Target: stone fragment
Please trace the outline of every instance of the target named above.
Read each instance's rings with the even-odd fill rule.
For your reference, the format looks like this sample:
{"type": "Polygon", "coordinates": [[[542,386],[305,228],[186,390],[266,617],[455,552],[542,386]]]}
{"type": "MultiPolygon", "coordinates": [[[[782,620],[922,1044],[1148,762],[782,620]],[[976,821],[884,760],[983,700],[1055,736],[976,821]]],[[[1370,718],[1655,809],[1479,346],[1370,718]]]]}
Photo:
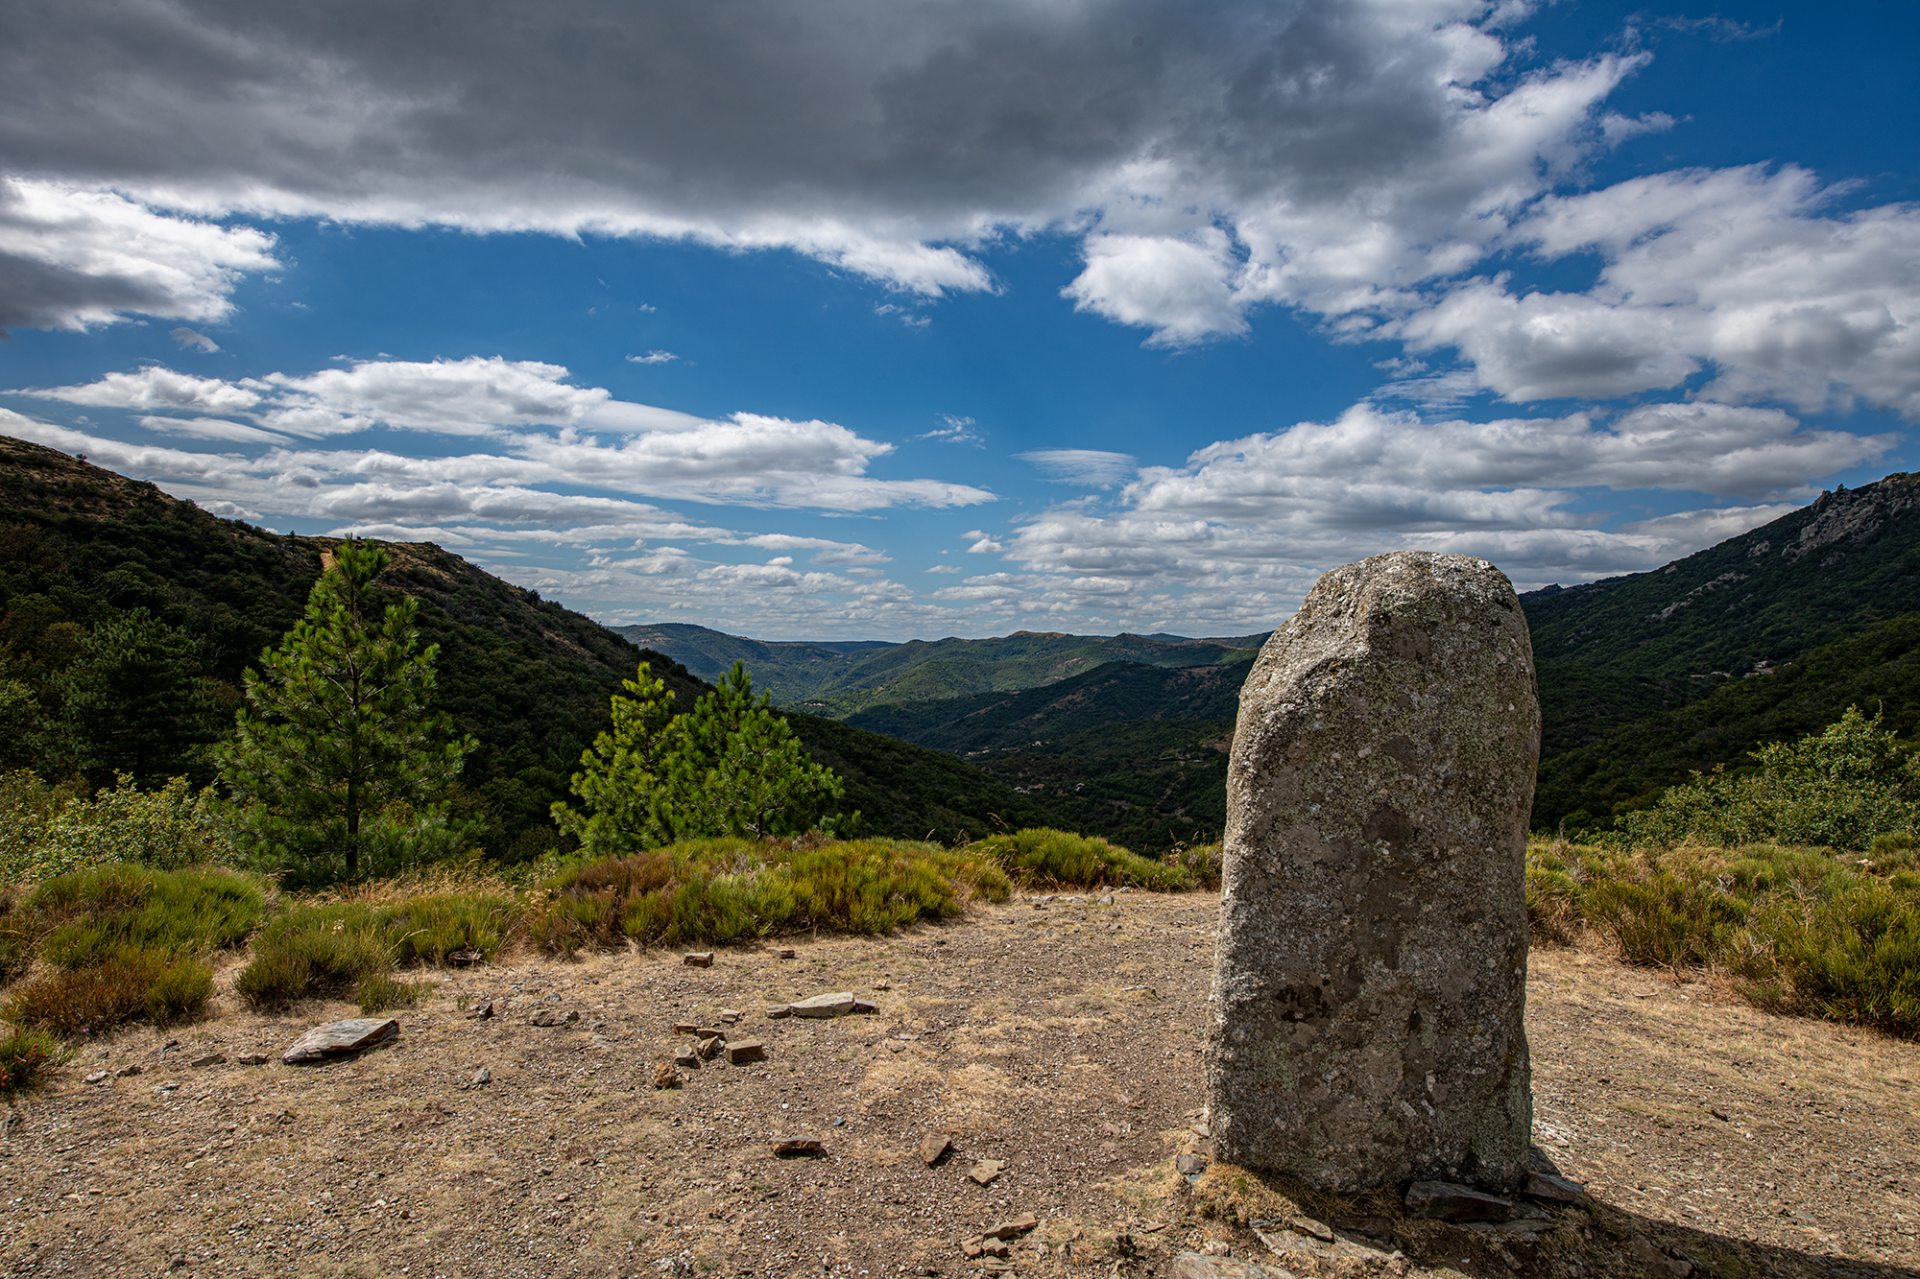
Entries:
{"type": "Polygon", "coordinates": [[[677,1054],[673,1059],[673,1064],[677,1067],[684,1069],[698,1069],[701,1060],[696,1051],[687,1051],[677,1054]]]}
{"type": "Polygon", "coordinates": [[[961,1246],[964,1255],[971,1259],[978,1258],[983,1255],[983,1237],[975,1236],[962,1241],[961,1246]]]}
{"type": "Polygon", "coordinates": [[[968,1172],[968,1179],[983,1187],[989,1185],[1000,1176],[1008,1166],[1005,1160],[989,1159],[977,1162],[968,1172]]]}
{"type": "Polygon", "coordinates": [[[673,1024],[672,1029],[675,1034],[696,1034],[699,1030],[697,1023],[689,1021],[678,1021],[673,1024]]]}
{"type": "Polygon", "coordinates": [[[768,1005],[764,1010],[764,1016],[770,1019],[786,1018],[792,1016],[791,1005],[781,1004],[779,1005],[768,1005]]]}
{"type": "Polygon", "coordinates": [[[877,1014],[879,1010],[877,1004],[868,1000],[854,999],[850,1013],[857,1015],[868,1015],[877,1014]]]}
{"type": "Polygon", "coordinates": [[[469,948],[463,948],[451,951],[446,956],[446,962],[449,966],[462,968],[472,966],[481,962],[483,958],[482,954],[477,950],[469,948]]]}
{"type": "Polygon", "coordinates": [[[740,1022],[744,1015],[741,1011],[732,1009],[723,1009],[716,1019],[728,1025],[734,1025],[740,1022]]]}
{"type": "Polygon", "coordinates": [[[785,947],[777,949],[776,954],[777,958],[785,960],[790,960],[796,958],[797,951],[792,948],[785,947]]]}
{"type": "Polygon", "coordinates": [[[808,1137],[790,1137],[773,1142],[773,1152],[776,1157],[783,1158],[809,1157],[814,1158],[823,1157],[825,1153],[824,1145],[819,1139],[808,1137]]]}
{"type": "Polygon", "coordinates": [[[241,1055],[236,1059],[239,1064],[246,1066],[258,1066],[267,1064],[269,1060],[268,1055],[256,1052],[241,1055]]]}
{"type": "Polygon", "coordinates": [[[1004,1260],[1010,1256],[1011,1251],[1009,1245],[1003,1241],[992,1239],[982,1239],[978,1246],[980,1256],[1004,1260]]]}
{"type": "Polygon", "coordinates": [[[657,1090],[665,1090],[679,1088],[685,1080],[673,1063],[665,1061],[656,1062],[653,1078],[653,1087],[657,1090]]]}
{"type": "Polygon", "coordinates": [[[573,1024],[581,1020],[578,1011],[569,1011],[563,1014],[557,1008],[547,1008],[537,1012],[530,1018],[530,1024],[536,1027],[549,1028],[573,1024]]]}
{"type": "Polygon", "coordinates": [[[1034,1214],[1028,1213],[1008,1221],[997,1224],[985,1232],[985,1239],[1010,1240],[1018,1238],[1036,1229],[1039,1223],[1034,1214]]]}
{"type": "Polygon", "coordinates": [[[1229,769],[1220,941],[1206,1036],[1207,1102],[1219,1158],[1296,1178],[1321,1191],[1351,1192],[1419,1180],[1452,1180],[1508,1191],[1522,1182],[1531,1115],[1524,1009],[1527,935],[1523,860],[1541,728],[1527,625],[1509,582],[1489,564],[1461,556],[1401,551],[1330,571],[1265,646],[1244,684],[1229,769]]]}
{"type": "Polygon", "coordinates": [[[687,966],[704,968],[711,967],[714,961],[714,952],[694,952],[683,955],[683,964],[687,966]]]}
{"type": "Polygon", "coordinates": [[[804,1018],[828,1018],[846,1015],[853,1012],[858,1002],[851,992],[835,992],[812,996],[789,1005],[792,1015],[804,1018]]]}
{"type": "Polygon", "coordinates": [[[394,1019],[353,1018],[322,1025],[306,1032],[282,1053],[283,1062],[295,1064],[354,1054],[398,1037],[400,1024],[394,1019]]]}
{"type": "Polygon", "coordinates": [[[103,1070],[90,1073],[84,1077],[83,1082],[89,1085],[97,1085],[106,1081],[110,1076],[109,1072],[103,1070]]]}
{"type": "Polygon", "coordinates": [[[1503,1222],[1514,1216],[1515,1204],[1509,1199],[1460,1184],[1440,1181],[1427,1180],[1413,1182],[1406,1191],[1405,1202],[1408,1211],[1416,1216],[1454,1222],[1503,1222]]]}
{"type": "Polygon", "coordinates": [[[482,1001],[471,1005],[467,1013],[469,1019],[482,1020],[491,1019],[495,1013],[495,1004],[491,1001],[482,1001]]]}
{"type": "Polygon", "coordinates": [[[1209,1165],[1209,1160],[1205,1157],[1197,1154],[1185,1153],[1176,1157],[1175,1164],[1176,1172],[1183,1176],[1193,1177],[1203,1173],[1209,1165]]]}
{"type": "Polygon", "coordinates": [[[195,1068],[204,1068],[226,1063],[227,1059],[223,1053],[217,1052],[210,1052],[194,1059],[188,1064],[195,1068]]]}
{"type": "Polygon", "coordinates": [[[928,1133],[921,1138],[918,1147],[918,1154],[924,1165],[930,1167],[936,1166],[950,1155],[954,1148],[951,1136],[941,1133],[928,1133]]]}
{"type": "Polygon", "coordinates": [[[701,1039],[716,1038],[725,1038],[727,1031],[724,1027],[704,1026],[696,1028],[695,1034],[701,1039]]]}
{"type": "Polygon", "coordinates": [[[116,1076],[121,1078],[136,1076],[144,1072],[144,1067],[137,1063],[131,1063],[120,1068],[115,1072],[116,1076]]]}
{"type": "Polygon", "coordinates": [[[766,1061],[767,1056],[762,1042],[749,1040],[741,1040],[727,1044],[726,1053],[729,1064],[737,1066],[766,1061]]]}
{"type": "Polygon", "coordinates": [[[1168,1274],[1168,1279],[1292,1279],[1289,1272],[1223,1256],[1209,1256],[1194,1252],[1183,1252],[1176,1257],[1168,1274]]]}
{"type": "Polygon", "coordinates": [[[493,1081],[489,1067],[481,1066],[472,1075],[466,1087],[470,1088],[479,1088],[487,1086],[493,1081]]]}
{"type": "Polygon", "coordinates": [[[1542,1201],[1574,1205],[1585,1203],[1588,1197],[1586,1192],[1580,1184],[1558,1174],[1536,1171],[1529,1173],[1523,1192],[1528,1197],[1542,1201]]]}
{"type": "Polygon", "coordinates": [[[695,1050],[696,1056],[703,1061],[712,1060],[719,1055],[725,1046],[725,1039],[719,1036],[711,1036],[700,1040],[695,1050]]]}

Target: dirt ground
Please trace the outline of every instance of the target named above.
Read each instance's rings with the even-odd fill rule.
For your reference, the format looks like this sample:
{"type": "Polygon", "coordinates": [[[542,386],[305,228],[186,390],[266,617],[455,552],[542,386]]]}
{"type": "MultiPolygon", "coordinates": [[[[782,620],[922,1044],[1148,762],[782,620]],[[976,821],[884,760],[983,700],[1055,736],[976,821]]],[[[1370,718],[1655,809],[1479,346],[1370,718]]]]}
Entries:
{"type": "Polygon", "coordinates": [[[276,1019],[247,1014],[224,995],[213,1019],[172,1032],[130,1031],[82,1048],[51,1086],[0,1120],[0,1268],[6,1275],[653,1276],[968,1275],[1006,1268],[1029,1275],[1167,1276],[1186,1249],[1262,1267],[1245,1275],[1920,1277],[1920,1045],[1754,1011],[1703,985],[1681,986],[1584,951],[1535,951],[1529,1001],[1538,1147],[1593,1200],[1494,1228],[1407,1221],[1388,1202],[1301,1199],[1236,1169],[1203,1166],[1200,1039],[1216,905],[1210,897],[1119,893],[1113,901],[1016,902],[887,940],[824,939],[720,952],[712,968],[685,967],[677,953],[609,953],[571,964],[530,958],[441,976],[390,1046],[319,1068],[281,1065],[278,1053],[308,1026],[356,1012],[332,1003],[276,1019]],[[672,1023],[711,1024],[725,1008],[746,1014],[731,1036],[765,1043],[764,1063],[687,1070],[683,1087],[655,1089],[655,1065],[691,1043],[672,1023]],[[875,1001],[879,1013],[828,1020],[766,1019],[766,1005],[837,989],[875,1001]],[[1028,1213],[1039,1222],[998,1258],[965,1255],[961,1241],[1028,1213]],[[954,1154],[929,1168],[915,1149],[927,1133],[952,1135],[954,1154]],[[822,1158],[774,1158],[771,1141],[818,1138],[822,1158]],[[967,1177],[985,1159],[1006,1164],[986,1187],[967,1177]],[[465,1010],[490,999],[496,1015],[476,1021],[465,1010]]]}

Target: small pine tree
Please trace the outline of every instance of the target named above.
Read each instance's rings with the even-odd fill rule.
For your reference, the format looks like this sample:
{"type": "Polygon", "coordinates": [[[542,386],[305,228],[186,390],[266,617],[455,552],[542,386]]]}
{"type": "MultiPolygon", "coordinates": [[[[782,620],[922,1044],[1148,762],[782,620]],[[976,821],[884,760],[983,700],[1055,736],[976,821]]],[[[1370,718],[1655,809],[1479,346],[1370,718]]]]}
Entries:
{"type": "Polygon", "coordinates": [[[716,836],[769,837],[832,829],[858,817],[840,819],[827,811],[845,792],[840,777],[808,757],[786,721],[773,711],[765,693],[756,700],[745,667],[739,663],[688,713],[672,714],[672,695],[642,661],[635,679],[622,682],[627,695],[612,698],[612,724],[583,755],[571,785],[583,808],[556,802],[552,815],[562,831],[576,836],[587,853],[616,856],[684,839],[716,836]]]}
{"type": "Polygon", "coordinates": [[[417,861],[456,849],[461,834],[449,822],[445,798],[474,740],[453,735],[449,717],[431,709],[437,645],[421,648],[414,624],[419,602],[406,596],[381,608],[373,580],[389,561],[384,549],[348,539],[310,593],[304,618],[244,676],[245,705],[238,713],[234,737],[219,754],[220,778],[239,803],[238,833],[250,852],[267,860],[300,866],[319,879],[417,861]]]}
{"type": "Polygon", "coordinates": [[[220,730],[201,669],[198,646],[190,635],[137,607],[103,620],[85,637],[78,662],[67,673],[65,707],[70,749],[90,779],[100,783],[123,772],[148,785],[188,771],[197,754],[220,730]]]}

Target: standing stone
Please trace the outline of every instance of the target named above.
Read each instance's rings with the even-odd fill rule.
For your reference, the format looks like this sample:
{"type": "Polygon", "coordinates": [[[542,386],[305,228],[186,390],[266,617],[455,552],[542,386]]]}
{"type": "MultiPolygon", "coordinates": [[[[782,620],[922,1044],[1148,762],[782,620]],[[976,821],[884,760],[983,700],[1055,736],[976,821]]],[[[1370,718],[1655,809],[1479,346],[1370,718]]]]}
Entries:
{"type": "Polygon", "coordinates": [[[1326,573],[1295,616],[1269,638],[1243,688],[1230,765],[1220,944],[1208,1025],[1207,1090],[1215,1152],[1233,1163],[1294,1176],[1319,1189],[1346,1192],[1431,1178],[1505,1192],[1523,1181],[1530,1126],[1529,1059],[1523,1024],[1527,945],[1523,860],[1541,730],[1527,625],[1509,581],[1487,562],[1460,556],[1400,551],[1326,573]]]}

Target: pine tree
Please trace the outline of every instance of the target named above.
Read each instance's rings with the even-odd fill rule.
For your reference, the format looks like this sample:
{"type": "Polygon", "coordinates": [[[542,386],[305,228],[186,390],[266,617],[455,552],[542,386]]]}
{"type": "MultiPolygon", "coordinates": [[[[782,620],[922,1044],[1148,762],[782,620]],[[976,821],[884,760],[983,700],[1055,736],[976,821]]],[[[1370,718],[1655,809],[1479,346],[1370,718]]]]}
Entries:
{"type": "Polygon", "coordinates": [[[310,593],[304,618],[244,676],[246,705],[238,713],[234,736],[219,756],[222,781],[240,805],[239,832],[255,853],[271,861],[291,862],[324,879],[339,866],[348,877],[453,851],[460,837],[448,820],[445,799],[473,740],[453,735],[449,717],[431,709],[437,645],[421,648],[414,624],[419,602],[408,596],[381,607],[373,580],[389,561],[384,549],[349,539],[337,548],[327,569],[310,593]]]}
{"type": "Polygon", "coordinates": [[[65,705],[68,748],[94,783],[104,784],[120,773],[130,774],[141,783],[154,784],[190,770],[195,755],[219,732],[197,645],[191,635],[152,616],[144,607],[136,607],[98,622],[83,641],[79,659],[67,673],[65,705]]]}
{"type": "Polygon", "coordinates": [[[690,838],[717,836],[768,837],[831,829],[841,821],[827,811],[843,794],[843,783],[831,770],[807,757],[786,721],[772,710],[767,695],[754,698],[748,673],[740,662],[689,713],[673,714],[672,695],[642,661],[635,679],[622,682],[626,693],[612,698],[612,724],[584,754],[571,785],[583,808],[555,803],[554,821],[593,855],[620,855],[690,838]]]}

